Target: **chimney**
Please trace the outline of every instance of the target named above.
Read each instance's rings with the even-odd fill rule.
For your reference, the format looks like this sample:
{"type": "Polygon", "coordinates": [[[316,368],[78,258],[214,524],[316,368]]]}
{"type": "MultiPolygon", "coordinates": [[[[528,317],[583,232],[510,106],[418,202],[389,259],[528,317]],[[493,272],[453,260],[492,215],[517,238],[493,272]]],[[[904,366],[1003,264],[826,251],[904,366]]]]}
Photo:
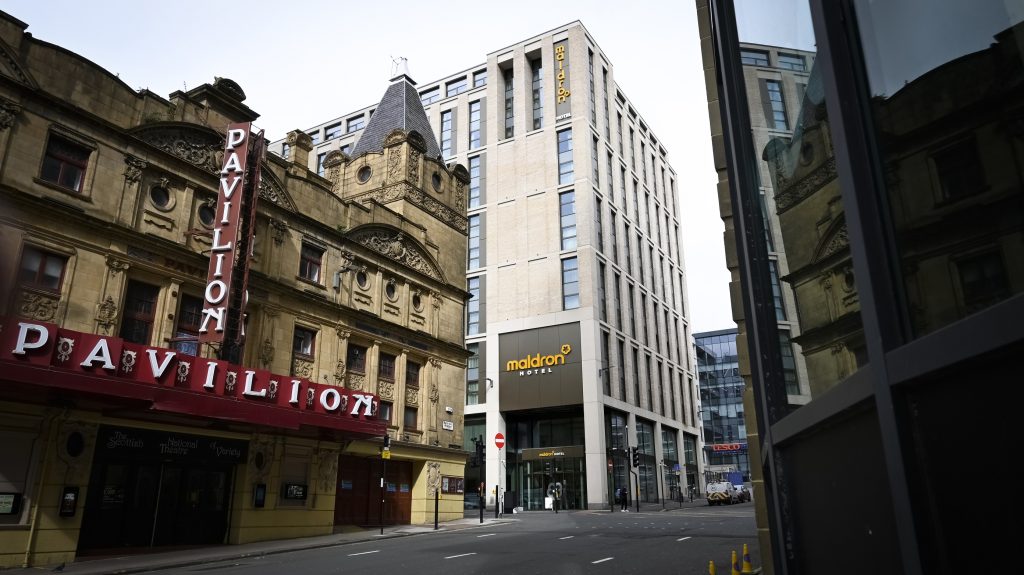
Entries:
{"type": "Polygon", "coordinates": [[[304,168],[309,169],[309,156],[313,146],[311,136],[300,130],[293,130],[287,134],[287,143],[289,147],[287,160],[304,168]]]}

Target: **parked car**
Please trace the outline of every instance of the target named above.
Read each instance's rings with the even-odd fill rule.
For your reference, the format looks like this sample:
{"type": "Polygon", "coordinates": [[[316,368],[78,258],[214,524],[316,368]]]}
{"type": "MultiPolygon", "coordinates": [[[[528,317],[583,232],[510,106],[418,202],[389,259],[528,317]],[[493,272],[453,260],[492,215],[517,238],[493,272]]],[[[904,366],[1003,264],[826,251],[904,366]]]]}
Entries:
{"type": "Polygon", "coordinates": [[[737,491],[735,487],[731,482],[724,481],[720,482],[709,483],[706,488],[708,505],[732,504],[739,501],[737,491]]]}
{"type": "Polygon", "coordinates": [[[744,484],[736,485],[737,496],[738,502],[747,502],[751,501],[751,493],[749,489],[744,484]]]}

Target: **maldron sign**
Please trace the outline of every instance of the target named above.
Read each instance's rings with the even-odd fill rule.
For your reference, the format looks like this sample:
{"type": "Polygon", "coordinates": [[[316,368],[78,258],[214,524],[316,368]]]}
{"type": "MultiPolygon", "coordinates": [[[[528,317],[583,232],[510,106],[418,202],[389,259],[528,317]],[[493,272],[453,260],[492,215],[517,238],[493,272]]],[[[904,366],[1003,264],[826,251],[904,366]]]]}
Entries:
{"type": "Polygon", "coordinates": [[[553,372],[552,368],[556,366],[564,365],[567,357],[572,351],[571,345],[563,343],[558,354],[542,355],[538,352],[532,356],[527,356],[517,360],[510,360],[506,362],[506,372],[518,372],[518,377],[529,376],[553,372]]]}

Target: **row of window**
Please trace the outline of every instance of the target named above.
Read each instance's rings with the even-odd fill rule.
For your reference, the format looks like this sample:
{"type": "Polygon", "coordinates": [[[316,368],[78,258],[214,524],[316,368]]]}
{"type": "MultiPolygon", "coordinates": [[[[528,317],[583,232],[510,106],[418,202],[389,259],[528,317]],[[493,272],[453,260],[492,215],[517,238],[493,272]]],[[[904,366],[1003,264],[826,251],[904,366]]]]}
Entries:
{"type": "MultiPolygon", "coordinates": [[[[470,89],[468,76],[464,76],[446,82],[444,86],[444,98],[452,97],[457,95],[470,89]]],[[[436,86],[420,92],[421,103],[425,107],[443,98],[440,86],[436,86]]],[[[476,71],[472,75],[472,88],[478,88],[486,85],[487,81],[487,73],[486,69],[476,71]]]]}
{"type": "Polygon", "coordinates": [[[602,367],[599,371],[602,382],[604,395],[615,398],[677,421],[682,421],[688,425],[698,425],[691,379],[681,370],[673,369],[670,364],[642,351],[639,347],[629,345],[625,339],[615,337],[607,331],[602,331],[601,347],[602,357],[602,367]],[[632,363],[632,395],[627,394],[627,351],[632,363]],[[610,348],[613,341],[617,349],[610,348]]]}

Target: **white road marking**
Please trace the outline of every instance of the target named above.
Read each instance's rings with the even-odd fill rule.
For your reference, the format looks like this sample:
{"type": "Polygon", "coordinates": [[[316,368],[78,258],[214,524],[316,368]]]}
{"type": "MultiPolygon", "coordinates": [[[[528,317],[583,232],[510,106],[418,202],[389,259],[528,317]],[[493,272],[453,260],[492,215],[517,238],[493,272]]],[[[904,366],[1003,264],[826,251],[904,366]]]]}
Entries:
{"type": "Polygon", "coordinates": [[[597,560],[592,562],[592,564],[597,564],[608,561],[613,559],[613,557],[608,557],[603,559],[597,560]]]}
{"type": "Polygon", "coordinates": [[[445,557],[444,559],[450,559],[463,557],[477,554],[475,553],[464,553],[466,554],[462,554],[445,557]]]}
{"type": "Polygon", "coordinates": [[[568,536],[560,538],[560,540],[564,540],[573,538],[575,536],[568,536]]]}
{"type": "Polygon", "coordinates": [[[689,536],[685,537],[684,537],[677,539],[677,543],[678,542],[684,541],[687,540],[692,538],[689,536]]]}
{"type": "Polygon", "coordinates": [[[355,556],[368,554],[377,553],[380,551],[378,550],[372,550],[374,551],[369,551],[357,553],[350,554],[347,556],[355,556]]]}
{"type": "Polygon", "coordinates": [[[487,537],[497,535],[494,533],[487,533],[489,534],[478,535],[477,538],[487,537]]]}

